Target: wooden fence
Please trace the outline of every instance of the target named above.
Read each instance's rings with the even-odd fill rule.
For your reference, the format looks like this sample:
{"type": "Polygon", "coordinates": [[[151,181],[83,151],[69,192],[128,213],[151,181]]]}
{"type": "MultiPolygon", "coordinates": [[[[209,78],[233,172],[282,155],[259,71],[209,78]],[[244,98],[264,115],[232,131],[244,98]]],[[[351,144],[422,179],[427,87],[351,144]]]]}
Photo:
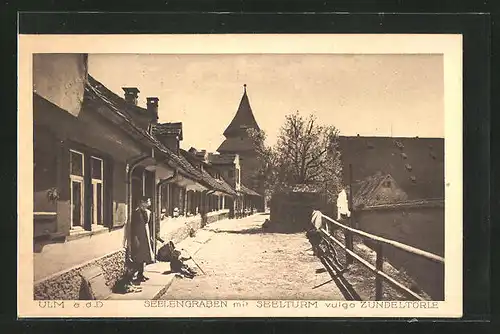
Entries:
{"type": "Polygon", "coordinates": [[[328,222],[322,225],[327,228],[320,228],[322,239],[331,246],[336,245],[342,248],[346,253],[347,264],[351,263],[352,259],[356,260],[376,275],[375,288],[375,300],[382,300],[383,292],[383,287],[382,282],[385,281],[397,289],[403,292],[409,299],[416,300],[425,300],[420,296],[392,277],[383,272],[384,254],[383,256],[384,245],[389,245],[404,251],[415,255],[444,265],[444,258],[432,253],[392,240],[380,237],[342,224],[327,216],[322,214],[322,218],[328,222]],[[375,243],[376,259],[375,266],[354,252],[352,241],[352,234],[371,240],[375,243]],[[330,227],[332,224],[343,230],[346,235],[345,243],[335,238],[330,232],[330,227]]]}

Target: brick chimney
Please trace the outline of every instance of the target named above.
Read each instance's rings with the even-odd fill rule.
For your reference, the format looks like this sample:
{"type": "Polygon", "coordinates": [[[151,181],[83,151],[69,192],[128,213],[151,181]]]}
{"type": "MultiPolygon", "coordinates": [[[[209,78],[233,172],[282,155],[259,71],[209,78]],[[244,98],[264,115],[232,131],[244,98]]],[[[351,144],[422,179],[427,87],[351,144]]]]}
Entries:
{"type": "Polygon", "coordinates": [[[179,149],[180,147],[179,142],[183,140],[182,127],[182,122],[178,122],[176,123],[159,123],[154,127],[154,131],[153,133],[160,142],[175,153],[175,154],[179,154],[179,149]]]}
{"type": "Polygon", "coordinates": [[[151,123],[157,124],[158,122],[158,110],[159,98],[157,97],[147,97],[147,107],[148,113],[151,118],[151,123]]]}
{"type": "Polygon", "coordinates": [[[122,87],[123,91],[124,89],[125,94],[124,99],[125,97],[126,102],[130,103],[134,105],[137,105],[138,95],[138,93],[140,93],[139,89],[135,87],[122,87]]]}

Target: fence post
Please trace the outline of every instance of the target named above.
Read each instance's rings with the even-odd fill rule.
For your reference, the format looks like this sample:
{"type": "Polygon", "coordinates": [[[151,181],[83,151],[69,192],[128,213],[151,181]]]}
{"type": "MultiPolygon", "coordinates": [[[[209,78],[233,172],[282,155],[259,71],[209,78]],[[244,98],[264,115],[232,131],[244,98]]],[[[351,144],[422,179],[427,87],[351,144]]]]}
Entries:
{"type": "Polygon", "coordinates": [[[330,222],[328,220],[324,220],[322,216],[321,215],[322,226],[325,226],[325,231],[326,229],[327,234],[330,234],[330,222]]]}
{"type": "MultiPolygon", "coordinates": [[[[349,227],[353,227],[352,221],[353,203],[353,195],[352,184],[353,180],[352,169],[352,164],[349,164],[349,185],[348,208],[350,212],[351,212],[350,217],[347,218],[347,224],[349,227]]],[[[346,230],[344,232],[345,242],[346,248],[352,251],[353,251],[353,236],[351,232],[346,230]]],[[[346,266],[350,266],[353,262],[353,258],[350,254],[346,252],[346,266]]]]}
{"type": "MultiPolygon", "coordinates": [[[[379,271],[383,271],[383,244],[379,242],[377,242],[375,246],[376,252],[376,269],[379,271]]],[[[376,275],[375,280],[375,290],[376,297],[375,295],[375,300],[378,301],[382,300],[383,296],[383,287],[382,282],[383,284],[382,278],[378,275],[376,275]]]]}

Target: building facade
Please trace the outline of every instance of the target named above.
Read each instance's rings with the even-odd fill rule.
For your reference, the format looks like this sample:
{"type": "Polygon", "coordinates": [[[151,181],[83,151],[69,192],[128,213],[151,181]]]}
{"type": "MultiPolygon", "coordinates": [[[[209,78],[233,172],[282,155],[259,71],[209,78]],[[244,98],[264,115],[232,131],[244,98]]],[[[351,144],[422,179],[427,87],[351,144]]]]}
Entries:
{"type": "MultiPolygon", "coordinates": [[[[259,161],[254,143],[248,135],[247,130],[252,129],[260,132],[260,128],[258,125],[252,110],[248,96],[245,83],[244,88],[244,92],[235,116],[223,133],[226,138],[217,150],[221,154],[238,155],[239,159],[241,182],[249,188],[253,190],[260,195],[264,195],[264,182],[256,177],[255,171],[259,169],[259,161]]],[[[264,210],[264,196],[258,206],[259,210],[264,210]]]]}
{"type": "Polygon", "coordinates": [[[158,123],[159,98],[148,96],[146,108],[137,105],[139,89],[135,87],[123,87],[124,95],[120,97],[87,73],[87,54],[39,54],[33,58],[33,89],[34,227],[34,299],[78,299],[82,280],[79,274],[86,266],[97,265],[104,271],[108,285],[112,286],[123,274],[125,263],[125,252],[123,247],[124,227],[129,221],[140,197],[145,196],[152,198],[152,209],[155,214],[150,234],[178,242],[188,234],[188,228],[198,228],[207,223],[229,217],[229,209],[224,207],[238,196],[235,190],[214,172],[210,173],[198,168],[186,159],[179,147],[179,142],[182,138],[182,123],[158,123]]]}

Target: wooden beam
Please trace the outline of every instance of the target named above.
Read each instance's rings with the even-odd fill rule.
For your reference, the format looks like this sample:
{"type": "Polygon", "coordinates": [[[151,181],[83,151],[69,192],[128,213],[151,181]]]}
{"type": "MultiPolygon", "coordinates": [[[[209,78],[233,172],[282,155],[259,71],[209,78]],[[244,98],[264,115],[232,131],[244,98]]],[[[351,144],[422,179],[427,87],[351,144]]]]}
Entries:
{"type": "Polygon", "coordinates": [[[381,271],[376,269],[376,267],[371,264],[367,261],[352,251],[347,248],[342,242],[336,239],[332,236],[327,234],[325,230],[322,229],[322,231],[325,236],[327,241],[332,241],[342,248],[363,265],[366,267],[376,275],[379,276],[392,285],[396,288],[401,290],[408,296],[417,300],[422,301],[426,300],[400,283],[385,273],[381,271]]]}
{"type": "Polygon", "coordinates": [[[342,228],[350,231],[357,235],[362,236],[369,239],[391,245],[397,248],[412,254],[418,255],[427,259],[444,264],[445,260],[444,258],[437,255],[414,247],[392,240],[384,238],[362,231],[349,227],[338,222],[327,216],[323,215],[323,219],[324,218],[342,228]]]}

